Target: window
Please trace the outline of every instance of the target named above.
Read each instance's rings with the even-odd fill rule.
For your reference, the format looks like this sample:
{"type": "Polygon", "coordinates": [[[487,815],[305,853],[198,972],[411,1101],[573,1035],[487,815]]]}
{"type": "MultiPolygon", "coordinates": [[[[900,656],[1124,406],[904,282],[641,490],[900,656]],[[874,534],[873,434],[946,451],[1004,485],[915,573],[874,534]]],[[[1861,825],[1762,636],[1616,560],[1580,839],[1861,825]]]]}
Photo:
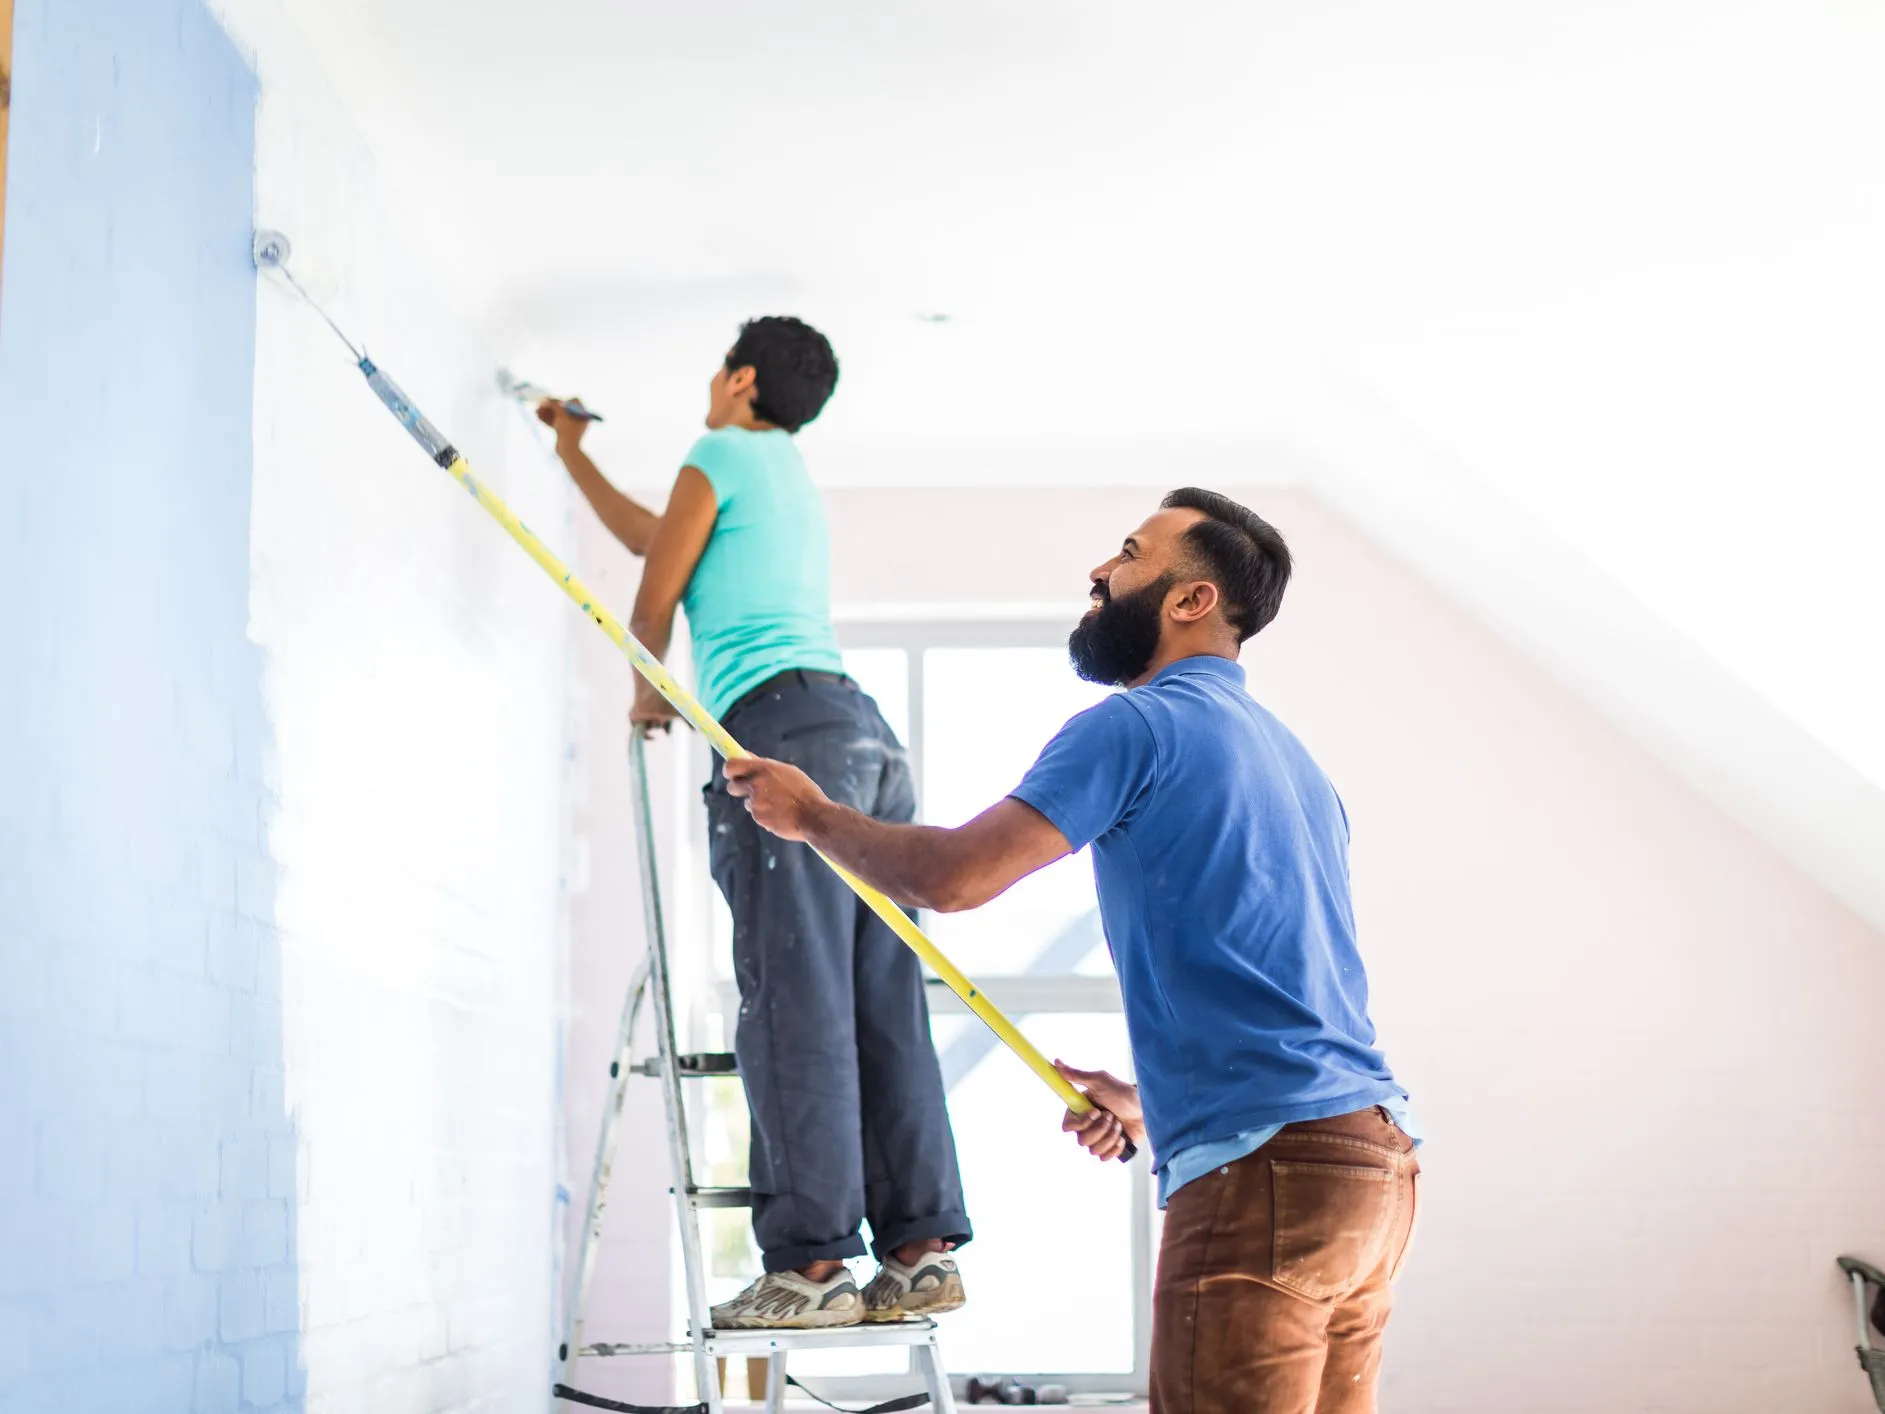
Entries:
{"type": "MultiPolygon", "coordinates": [[[[949,1321],[946,1355],[953,1370],[1052,1377],[1079,1391],[1143,1389],[1149,1326],[1153,1215],[1149,1177],[1142,1162],[1127,1170],[1093,1161],[1059,1130],[1061,1105],[938,980],[930,979],[931,1011],[977,1240],[963,1258],[970,1306],[949,1321]],[[1038,1308],[1039,1272],[1051,1261],[1056,1283],[1088,1293],[1079,1322],[1054,1319],[1038,1308]]],[[[1103,697],[1105,690],[1079,681],[1066,665],[1065,623],[945,622],[840,624],[847,670],[874,699],[910,752],[922,821],[958,824],[1003,797],[1065,720],[1103,697]]],[[[1129,1075],[1130,1061],[1117,990],[1098,920],[1090,860],[1084,851],[1021,882],[1000,899],[970,914],[922,917],[929,935],[1048,1055],[1129,1075]]],[[[793,1367],[833,1397],[873,1399],[896,1391],[888,1378],[909,1368],[902,1350],[856,1350],[795,1357],[793,1367]]],[[[742,1211],[715,1215],[710,1240],[715,1300],[723,1300],[760,1269],[742,1211]]],[[[736,1086],[715,1095],[706,1141],[716,1161],[715,1181],[738,1182],[745,1170],[745,1112],[736,1086]]],[[[709,902],[721,1027],[738,1011],[731,973],[730,920],[715,890],[709,902]]]]}
{"type": "MultiPolygon", "coordinates": [[[[1068,719],[1101,699],[1105,690],[1079,680],[1070,672],[1063,649],[1035,646],[939,647],[922,653],[925,737],[919,762],[924,820],[937,825],[959,825],[1000,799],[1019,782],[1043,746],[1068,719]]],[[[970,975],[1075,971],[1089,966],[1111,974],[1098,931],[1090,860],[1084,852],[1050,865],[975,912],[924,920],[937,944],[970,975]]]]}

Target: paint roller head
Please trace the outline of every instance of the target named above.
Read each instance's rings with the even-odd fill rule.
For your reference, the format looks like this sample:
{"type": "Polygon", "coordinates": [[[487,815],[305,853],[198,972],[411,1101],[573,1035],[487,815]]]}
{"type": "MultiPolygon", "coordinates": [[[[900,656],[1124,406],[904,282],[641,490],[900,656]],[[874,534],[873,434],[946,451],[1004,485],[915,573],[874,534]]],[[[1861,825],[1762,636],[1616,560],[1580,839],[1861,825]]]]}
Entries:
{"type": "Polygon", "coordinates": [[[253,262],[260,272],[277,275],[319,308],[342,298],[343,283],[336,271],[325,266],[318,253],[311,255],[297,251],[285,233],[274,228],[259,227],[252,233],[251,252],[253,262]]]}
{"type": "Polygon", "coordinates": [[[316,297],[288,267],[287,262],[291,254],[291,244],[283,232],[267,228],[257,228],[252,235],[252,260],[258,270],[274,272],[305,302],[317,313],[364,368],[365,355],[342,330],[316,297]]]}
{"type": "Polygon", "coordinates": [[[258,268],[270,269],[282,267],[290,257],[292,248],[288,238],[281,232],[268,229],[257,229],[252,236],[252,258],[258,268]]]}

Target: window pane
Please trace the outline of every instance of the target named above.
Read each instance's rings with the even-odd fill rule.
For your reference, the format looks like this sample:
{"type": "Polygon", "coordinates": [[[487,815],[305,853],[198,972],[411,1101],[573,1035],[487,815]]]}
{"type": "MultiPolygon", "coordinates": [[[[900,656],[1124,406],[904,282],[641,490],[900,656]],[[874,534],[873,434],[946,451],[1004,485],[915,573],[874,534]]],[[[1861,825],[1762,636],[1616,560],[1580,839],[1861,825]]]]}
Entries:
{"type": "MultiPolygon", "coordinates": [[[[1065,652],[1057,648],[928,649],[924,661],[925,733],[922,800],[928,824],[958,825],[999,800],[1018,783],[1045,744],[1068,718],[1101,699],[1108,690],[1078,680],[1068,665],[1065,652]]],[[[967,914],[925,916],[925,922],[939,946],[971,976],[980,973],[1105,971],[1107,964],[1099,933],[1088,917],[1096,905],[1089,858],[1085,851],[1026,878],[991,904],[967,914]]]]}
{"type": "MultiPolygon", "coordinates": [[[[951,1076],[949,1099],[977,1241],[963,1256],[970,1305],[946,1322],[948,1359],[954,1368],[1021,1373],[1130,1373],[1133,1365],[1132,1178],[1125,1168],[1093,1161],[1059,1130],[1060,1104],[970,1017],[937,1015],[933,1030],[951,1076]],[[1083,1292],[1079,1322],[1042,1321],[1038,1299],[1041,1263],[1053,1263],[1055,1287],[1083,1292]]],[[[925,755],[920,785],[926,821],[959,824],[1005,795],[1065,720],[1106,692],[1075,678],[1059,648],[926,649],[924,660],[925,755]]],[[[975,913],[924,918],[939,944],[972,975],[1025,972],[1049,975],[1110,971],[1098,925],[1090,864],[1084,853],[1025,880],[1002,899],[975,913]]],[[[1122,1018],[1115,1014],[1018,1017],[1034,1043],[1079,1065],[1130,1071],[1122,1018]]],[[[845,668],[876,701],[893,729],[908,742],[910,658],[904,649],[847,650],[845,668]]],[[[707,1222],[713,1299],[724,1299],[759,1270],[744,1212],[713,1213],[707,1222]]],[[[737,1086],[717,1085],[705,1127],[716,1181],[744,1179],[746,1119],[737,1086]]],[[[836,1351],[793,1357],[806,1375],[879,1374],[906,1368],[901,1349],[836,1351]]],[[[727,922],[715,898],[716,953],[725,951],[727,922]]]]}
{"type": "MultiPolygon", "coordinates": [[[[1096,1161],[1059,1128],[1064,1107],[1004,1048],[963,1077],[949,1098],[975,1242],[962,1253],[962,1268],[970,1299],[964,1310],[943,1319],[946,1353],[952,1370],[1054,1374],[1131,1372],[1133,1365],[1132,1176],[1125,1165],[1096,1161]],[[1055,1292],[1077,1304],[1078,1319],[1068,1318],[1068,1307],[1043,1307],[1042,1292],[1055,1292]]],[[[1023,1024],[1034,1043],[1078,1066],[1131,1074],[1122,1016],[1062,1014],[1026,1017],[1023,1024]]],[[[982,1026],[974,1018],[940,1017],[935,1028],[940,1049],[961,1026],[982,1026]]]]}

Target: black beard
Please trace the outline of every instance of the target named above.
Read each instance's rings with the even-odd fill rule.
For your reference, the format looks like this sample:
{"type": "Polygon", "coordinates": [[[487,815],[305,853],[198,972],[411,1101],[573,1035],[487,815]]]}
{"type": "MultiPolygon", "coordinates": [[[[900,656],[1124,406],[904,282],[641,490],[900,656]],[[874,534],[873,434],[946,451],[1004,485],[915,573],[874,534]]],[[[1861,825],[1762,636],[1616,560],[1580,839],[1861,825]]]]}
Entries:
{"type": "Polygon", "coordinates": [[[1089,682],[1119,687],[1144,675],[1159,647],[1164,597],[1177,578],[1168,574],[1157,581],[1123,597],[1107,597],[1097,611],[1082,619],[1069,636],[1068,651],[1076,675],[1089,682]]]}

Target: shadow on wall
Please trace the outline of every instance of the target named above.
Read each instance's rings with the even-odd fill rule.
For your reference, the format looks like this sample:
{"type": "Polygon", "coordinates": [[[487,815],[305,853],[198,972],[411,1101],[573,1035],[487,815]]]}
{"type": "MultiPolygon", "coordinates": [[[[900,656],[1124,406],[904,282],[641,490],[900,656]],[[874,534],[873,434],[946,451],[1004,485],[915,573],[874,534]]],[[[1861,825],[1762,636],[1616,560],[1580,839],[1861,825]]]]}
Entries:
{"type": "Polygon", "coordinates": [[[262,836],[270,745],[260,692],[260,655],[247,638],[254,284],[249,263],[255,83],[201,0],[23,0],[17,12],[12,151],[0,360],[0,650],[8,665],[0,693],[0,1287],[0,1411],[291,1411],[303,1406],[294,1234],[297,1153],[283,1092],[280,944],[274,928],[274,872],[262,836]]]}

